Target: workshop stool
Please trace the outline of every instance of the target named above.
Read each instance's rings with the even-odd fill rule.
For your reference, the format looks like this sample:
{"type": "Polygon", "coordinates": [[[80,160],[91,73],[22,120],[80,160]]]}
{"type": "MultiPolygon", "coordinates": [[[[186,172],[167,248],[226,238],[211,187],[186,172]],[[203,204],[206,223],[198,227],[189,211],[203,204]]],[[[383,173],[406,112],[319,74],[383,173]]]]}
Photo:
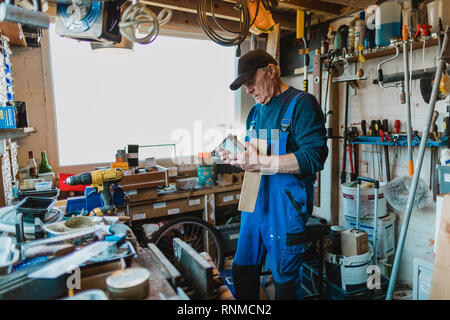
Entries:
{"type": "MultiPolygon", "coordinates": [[[[310,295],[303,298],[309,300],[316,299],[323,299],[323,279],[324,257],[324,238],[329,235],[330,229],[328,225],[322,223],[316,218],[311,216],[308,220],[305,227],[305,231],[301,243],[305,244],[310,242],[319,241],[319,289],[317,294],[310,295]]],[[[269,255],[266,256],[266,261],[264,264],[264,270],[261,274],[262,278],[263,277],[261,281],[262,287],[266,295],[271,299],[274,299],[267,291],[265,286],[266,284],[267,276],[271,274],[271,270],[266,269],[269,255]]]]}

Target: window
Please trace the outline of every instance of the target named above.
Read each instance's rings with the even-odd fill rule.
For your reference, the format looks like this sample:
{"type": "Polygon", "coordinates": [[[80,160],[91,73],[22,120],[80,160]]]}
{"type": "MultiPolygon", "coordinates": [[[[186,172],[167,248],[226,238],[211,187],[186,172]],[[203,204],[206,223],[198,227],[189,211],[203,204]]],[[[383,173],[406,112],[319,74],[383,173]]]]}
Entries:
{"type": "MultiPolygon", "coordinates": [[[[154,42],[148,45],[135,44],[134,53],[123,55],[96,53],[92,51],[89,43],[61,37],[56,34],[54,24],[51,24],[49,32],[60,166],[107,162],[114,162],[116,150],[125,148],[129,144],[147,145],[176,143],[177,155],[193,155],[219,143],[234,120],[234,92],[229,89],[229,84],[233,81],[235,72],[235,49],[218,45],[208,40],[179,38],[160,35],[154,42]]],[[[144,155],[140,154],[140,158],[151,156],[159,158],[170,158],[173,154],[172,148],[149,148],[144,155]]]]}

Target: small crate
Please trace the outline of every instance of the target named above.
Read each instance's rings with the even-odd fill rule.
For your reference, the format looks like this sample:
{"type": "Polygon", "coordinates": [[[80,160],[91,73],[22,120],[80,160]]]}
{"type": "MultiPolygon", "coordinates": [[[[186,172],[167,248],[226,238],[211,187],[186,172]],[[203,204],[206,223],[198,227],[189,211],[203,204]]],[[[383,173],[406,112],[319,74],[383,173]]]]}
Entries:
{"type": "Polygon", "coordinates": [[[234,252],[237,248],[237,244],[239,235],[240,227],[240,223],[234,223],[232,224],[220,226],[216,226],[217,231],[218,230],[222,237],[224,241],[224,249],[226,253],[234,252]]]}
{"type": "Polygon", "coordinates": [[[450,193],[450,166],[448,166],[438,165],[439,179],[439,185],[440,185],[439,189],[439,193],[441,194],[450,193]]]}

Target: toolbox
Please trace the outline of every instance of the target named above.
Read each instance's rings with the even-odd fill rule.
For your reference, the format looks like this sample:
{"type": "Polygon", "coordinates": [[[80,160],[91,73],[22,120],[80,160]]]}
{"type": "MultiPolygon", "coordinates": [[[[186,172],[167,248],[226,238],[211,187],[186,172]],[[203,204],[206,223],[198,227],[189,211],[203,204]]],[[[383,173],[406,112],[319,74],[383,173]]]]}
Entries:
{"type": "Polygon", "coordinates": [[[219,232],[221,235],[224,241],[224,248],[223,248],[226,253],[231,253],[235,251],[236,251],[240,228],[240,223],[234,223],[230,224],[221,226],[216,226],[216,228],[219,232]]]}

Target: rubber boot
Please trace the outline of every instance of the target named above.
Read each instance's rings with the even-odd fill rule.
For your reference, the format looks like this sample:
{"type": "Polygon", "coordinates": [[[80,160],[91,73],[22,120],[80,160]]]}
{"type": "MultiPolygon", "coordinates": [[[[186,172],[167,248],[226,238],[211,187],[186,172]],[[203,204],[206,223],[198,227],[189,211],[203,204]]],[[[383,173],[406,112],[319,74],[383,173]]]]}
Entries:
{"type": "Polygon", "coordinates": [[[259,300],[260,286],[260,278],[261,266],[240,266],[233,263],[232,268],[232,272],[233,280],[235,291],[235,298],[238,300],[259,300]]]}

